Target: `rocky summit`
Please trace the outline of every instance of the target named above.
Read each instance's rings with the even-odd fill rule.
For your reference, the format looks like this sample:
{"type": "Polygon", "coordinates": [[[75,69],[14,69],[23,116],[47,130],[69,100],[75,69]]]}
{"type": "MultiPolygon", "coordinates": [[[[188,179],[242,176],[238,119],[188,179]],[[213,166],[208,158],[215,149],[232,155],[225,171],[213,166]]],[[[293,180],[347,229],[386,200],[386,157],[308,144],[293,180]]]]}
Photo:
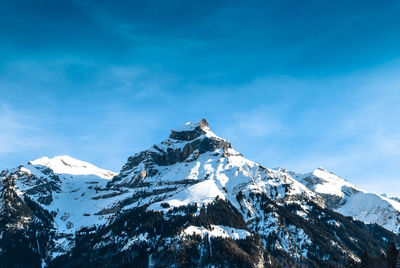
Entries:
{"type": "Polygon", "coordinates": [[[391,245],[399,244],[400,218],[400,204],[397,199],[365,192],[345,180],[322,168],[306,174],[301,174],[282,168],[273,169],[247,159],[233,148],[230,142],[212,132],[207,121],[203,119],[197,123],[187,123],[183,126],[172,130],[168,138],[144,151],[131,155],[118,174],[66,156],[38,159],[15,168],[3,170],[0,175],[0,267],[289,267],[359,267],[368,257],[369,263],[385,263],[391,245]]]}

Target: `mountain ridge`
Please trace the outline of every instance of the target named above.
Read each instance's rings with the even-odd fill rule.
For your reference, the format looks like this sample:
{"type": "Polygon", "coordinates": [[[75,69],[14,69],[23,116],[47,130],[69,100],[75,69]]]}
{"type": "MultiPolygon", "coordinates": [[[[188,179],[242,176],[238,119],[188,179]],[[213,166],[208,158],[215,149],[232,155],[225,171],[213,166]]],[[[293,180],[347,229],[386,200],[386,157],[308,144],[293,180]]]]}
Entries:
{"type": "MultiPolygon", "coordinates": [[[[321,263],[344,265],[350,261],[357,263],[366,249],[377,256],[389,241],[399,241],[396,235],[376,225],[367,225],[338,214],[341,208],[344,216],[349,216],[343,208],[361,191],[350,183],[323,169],[319,168],[310,173],[301,175],[285,169],[271,169],[245,158],[233,148],[230,142],[213,134],[206,120],[202,119],[199,123],[188,123],[178,129],[173,130],[167,139],[131,156],[118,174],[99,169],[88,163],[65,156],[38,159],[16,169],[6,170],[1,173],[2,185],[11,193],[10,198],[2,196],[5,203],[13,196],[15,211],[33,211],[15,220],[23,225],[15,232],[30,235],[32,222],[41,222],[48,235],[41,239],[48,244],[39,249],[41,262],[52,267],[68,267],[69,263],[81,265],[88,260],[84,256],[92,255],[92,265],[107,265],[102,252],[106,252],[123,265],[135,260],[145,266],[155,263],[163,264],[170,258],[159,251],[171,252],[174,242],[185,258],[173,254],[176,263],[206,266],[234,263],[245,263],[251,267],[255,266],[304,265],[312,267],[321,263]],[[185,255],[188,251],[203,257],[197,260],[185,255]],[[27,209],[18,209],[18,203],[26,204],[27,209]],[[226,257],[225,261],[216,257],[217,252],[226,257]],[[220,246],[213,249],[210,238],[220,246]],[[103,237],[112,238],[113,243],[105,241],[103,237]],[[233,256],[225,254],[232,251],[236,252],[233,256]],[[37,217],[34,211],[44,216],[37,217]],[[24,216],[27,222],[22,222],[24,216]]],[[[396,222],[380,222],[380,224],[395,228],[396,222]]],[[[353,215],[367,221],[365,215],[353,215]]],[[[388,209],[389,214],[396,211],[388,209]]]]}

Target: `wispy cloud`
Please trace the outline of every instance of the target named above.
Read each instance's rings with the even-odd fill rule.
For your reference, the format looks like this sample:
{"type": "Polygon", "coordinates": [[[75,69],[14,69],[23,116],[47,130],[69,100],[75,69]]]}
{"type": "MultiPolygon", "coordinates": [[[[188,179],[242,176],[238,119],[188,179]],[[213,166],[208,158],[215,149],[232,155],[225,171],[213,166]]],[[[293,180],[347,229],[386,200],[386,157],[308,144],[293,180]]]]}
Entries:
{"type": "Polygon", "coordinates": [[[155,4],[150,2],[139,4],[135,1],[119,4],[94,1],[65,1],[21,6],[7,0],[0,12],[0,19],[6,27],[1,28],[0,87],[1,98],[0,167],[20,164],[22,160],[44,155],[68,154],[117,171],[128,156],[166,137],[170,128],[185,122],[207,117],[216,133],[231,140],[236,148],[250,158],[270,166],[282,166],[299,171],[308,171],[318,166],[324,166],[360,185],[372,185],[380,176],[390,181],[397,177],[400,128],[398,124],[400,82],[398,78],[400,62],[387,63],[399,57],[399,27],[398,4],[391,2],[368,4],[331,2],[322,4],[315,2],[302,3],[294,1],[289,5],[277,1],[260,3],[207,1],[196,4],[176,1],[155,4]],[[19,13],[22,21],[12,15],[19,13]]]}
{"type": "Polygon", "coordinates": [[[29,116],[25,115],[21,115],[11,110],[9,106],[3,103],[4,104],[0,104],[0,124],[1,128],[0,135],[0,154],[12,153],[19,152],[23,152],[28,150],[37,149],[43,146],[44,142],[43,137],[38,135],[39,129],[29,123],[29,116]]]}

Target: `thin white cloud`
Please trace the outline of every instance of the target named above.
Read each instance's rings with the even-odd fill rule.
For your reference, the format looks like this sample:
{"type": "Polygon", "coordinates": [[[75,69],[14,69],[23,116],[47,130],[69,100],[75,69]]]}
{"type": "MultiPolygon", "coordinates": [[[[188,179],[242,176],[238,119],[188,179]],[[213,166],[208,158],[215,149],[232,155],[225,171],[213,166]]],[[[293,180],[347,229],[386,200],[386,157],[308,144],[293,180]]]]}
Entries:
{"type": "Polygon", "coordinates": [[[38,130],[27,122],[28,117],[20,115],[11,110],[6,104],[0,104],[0,123],[1,127],[0,136],[0,154],[19,152],[30,150],[34,148],[40,148],[43,144],[43,139],[35,134],[38,130]]]}

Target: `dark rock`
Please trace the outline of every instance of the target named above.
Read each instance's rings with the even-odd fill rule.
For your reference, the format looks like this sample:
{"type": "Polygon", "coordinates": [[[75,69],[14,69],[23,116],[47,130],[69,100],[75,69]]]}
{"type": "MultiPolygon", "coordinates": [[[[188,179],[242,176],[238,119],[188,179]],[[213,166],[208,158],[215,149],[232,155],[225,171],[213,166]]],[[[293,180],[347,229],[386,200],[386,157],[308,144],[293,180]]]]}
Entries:
{"type": "Polygon", "coordinates": [[[207,121],[203,118],[197,125],[197,126],[190,130],[186,131],[179,131],[171,130],[171,133],[169,137],[171,139],[186,141],[189,141],[193,140],[206,133],[206,131],[209,127],[209,125],[207,121]]]}

